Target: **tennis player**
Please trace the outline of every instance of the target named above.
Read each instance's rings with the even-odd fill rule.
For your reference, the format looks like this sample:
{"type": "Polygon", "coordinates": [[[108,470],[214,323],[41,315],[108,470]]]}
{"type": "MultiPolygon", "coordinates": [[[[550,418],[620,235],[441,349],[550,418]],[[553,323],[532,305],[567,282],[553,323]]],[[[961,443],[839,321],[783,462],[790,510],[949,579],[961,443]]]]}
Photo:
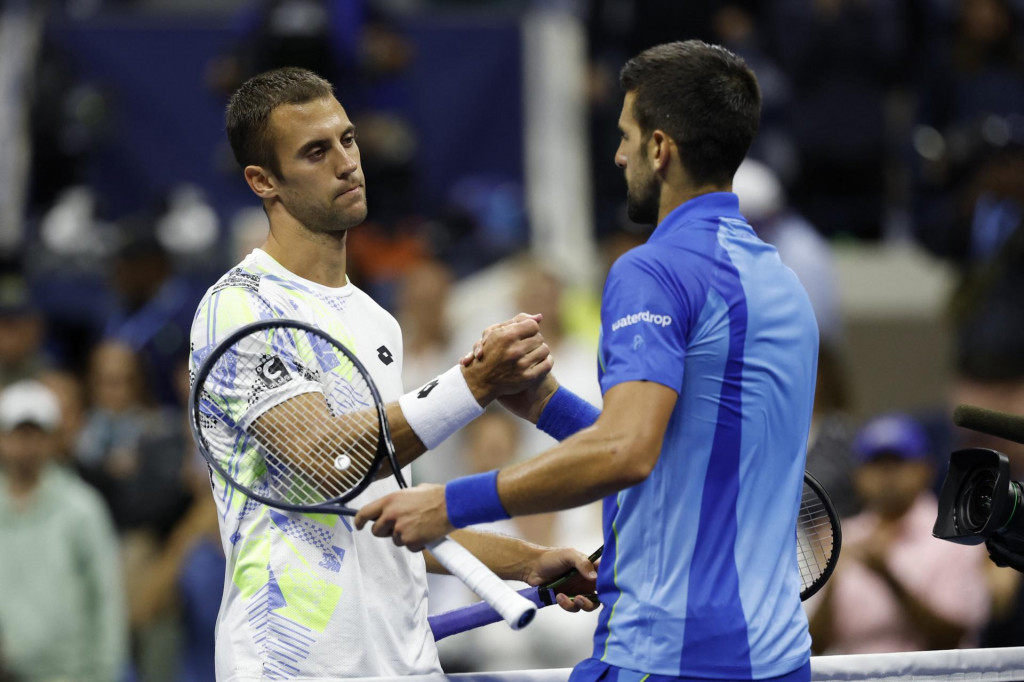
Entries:
{"type": "Polygon", "coordinates": [[[551,379],[505,403],[562,441],[552,450],[502,470],[391,494],[364,507],[356,517],[357,528],[374,519],[373,532],[414,548],[458,526],[515,515],[552,511],[604,498],[605,549],[597,589],[605,606],[598,620],[592,656],[575,667],[572,680],[810,680],[809,634],[800,600],[794,529],[800,498],[815,379],[818,331],[807,294],[773,248],[759,240],[739,211],[730,182],[757,131],[760,108],[759,84],[742,59],[719,47],[689,40],[652,47],[628,62],[620,73],[625,96],[619,123],[622,138],[614,160],[625,173],[630,218],[658,225],[647,243],[627,252],[611,268],[603,294],[599,374],[605,402],[601,414],[551,379]]]}
{"type": "MultiPolygon", "coordinates": [[[[194,373],[211,350],[234,329],[259,319],[284,317],[316,325],[355,351],[372,376],[385,402],[398,456],[403,466],[482,413],[484,406],[501,394],[521,391],[549,372],[552,364],[535,316],[521,314],[488,336],[487,359],[463,368],[459,363],[424,386],[402,394],[402,336],[396,320],[347,279],[346,235],[367,216],[366,192],[354,127],[328,82],[308,71],[290,68],[263,73],[244,83],[230,100],[226,114],[228,139],[252,191],[261,199],[269,221],[269,238],[208,290],[195,315],[191,335],[191,369],[194,373]]],[[[414,555],[367,533],[355,533],[345,516],[283,513],[252,501],[215,476],[211,477],[227,564],[226,585],[216,628],[216,668],[218,680],[235,682],[273,679],[312,680],[439,673],[438,654],[427,621],[425,569],[444,572],[431,558],[414,555]]],[[[501,536],[464,532],[453,536],[502,577],[541,584],[573,568],[593,578],[594,567],[580,552],[544,548],[501,536]]],[[[250,405],[243,419],[254,421],[274,408],[274,395],[291,395],[281,385],[294,380],[279,357],[269,355],[254,376],[224,387],[225,396],[250,405]]],[[[351,504],[368,501],[399,487],[388,475],[375,482],[351,504]]]]}

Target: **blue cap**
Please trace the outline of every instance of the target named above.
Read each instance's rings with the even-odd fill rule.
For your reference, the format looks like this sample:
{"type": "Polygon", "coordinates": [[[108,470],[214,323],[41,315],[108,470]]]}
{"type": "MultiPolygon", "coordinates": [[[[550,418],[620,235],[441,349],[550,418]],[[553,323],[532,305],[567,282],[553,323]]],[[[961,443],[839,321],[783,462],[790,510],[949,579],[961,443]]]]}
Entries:
{"type": "Polygon", "coordinates": [[[881,455],[890,455],[909,460],[919,460],[926,459],[930,450],[927,434],[918,421],[905,414],[884,414],[869,420],[858,432],[853,444],[853,450],[861,461],[867,461],[881,455]]]}

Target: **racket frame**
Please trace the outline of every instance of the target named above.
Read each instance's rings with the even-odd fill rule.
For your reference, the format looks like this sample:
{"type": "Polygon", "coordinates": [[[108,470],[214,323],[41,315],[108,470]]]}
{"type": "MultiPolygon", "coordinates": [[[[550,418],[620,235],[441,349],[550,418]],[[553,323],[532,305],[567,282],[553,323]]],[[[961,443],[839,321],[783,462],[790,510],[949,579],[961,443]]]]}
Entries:
{"type": "MultiPolygon", "coordinates": [[[[372,377],[355,355],[326,332],[306,323],[285,318],[271,318],[244,325],[225,337],[204,360],[194,378],[189,397],[190,427],[197,446],[204,458],[225,481],[243,494],[269,507],[303,513],[325,513],[355,515],[356,511],[345,504],[363,491],[375,479],[385,456],[401,489],[409,488],[399,468],[384,403],[372,377]],[[360,483],[343,495],[315,505],[295,505],[268,498],[235,481],[212,455],[199,423],[202,387],[217,361],[240,339],[259,331],[272,328],[293,329],[307,332],[329,342],[344,355],[363,376],[373,398],[378,416],[379,436],[374,459],[360,483]]],[[[445,537],[428,544],[428,548],[437,560],[487,602],[513,628],[517,630],[532,622],[537,608],[509,587],[479,560],[454,540],[445,537]]]]}
{"type": "Polygon", "coordinates": [[[842,532],[840,519],[833,503],[821,483],[809,472],[805,470],[804,475],[804,483],[813,490],[818,497],[826,511],[832,532],[832,549],[822,573],[807,587],[802,589],[800,595],[801,601],[805,601],[818,592],[827,582],[835,569],[838,562],[842,544],[842,532]]]}
{"type": "Polygon", "coordinates": [[[360,494],[375,480],[383,459],[387,457],[401,488],[407,487],[397,463],[397,458],[392,441],[384,404],[377,388],[366,368],[350,350],[325,332],[307,323],[283,318],[272,318],[249,323],[235,330],[218,343],[209,356],[202,362],[191,386],[189,400],[190,426],[194,440],[202,456],[227,483],[245,495],[265,505],[284,510],[307,513],[328,513],[354,515],[356,511],[347,506],[347,502],[360,494]],[[374,401],[380,433],[374,460],[361,481],[353,488],[341,496],[327,500],[317,505],[296,505],[266,497],[237,482],[222,466],[213,455],[199,423],[202,387],[217,361],[225,355],[239,340],[257,332],[274,328],[299,330],[320,337],[342,352],[364,378],[374,401]]]}

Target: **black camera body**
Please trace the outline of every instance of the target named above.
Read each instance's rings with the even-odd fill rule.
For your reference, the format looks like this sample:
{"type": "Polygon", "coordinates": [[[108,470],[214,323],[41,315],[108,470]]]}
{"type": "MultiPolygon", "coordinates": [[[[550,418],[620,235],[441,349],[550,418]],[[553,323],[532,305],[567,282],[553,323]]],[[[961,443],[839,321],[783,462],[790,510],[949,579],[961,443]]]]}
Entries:
{"type": "Polygon", "coordinates": [[[1005,454],[990,449],[972,448],[951,453],[949,468],[940,493],[938,518],[933,528],[933,537],[969,546],[985,542],[994,562],[1002,566],[1010,566],[1024,572],[1024,486],[1010,478],[1009,462],[1005,454]]]}

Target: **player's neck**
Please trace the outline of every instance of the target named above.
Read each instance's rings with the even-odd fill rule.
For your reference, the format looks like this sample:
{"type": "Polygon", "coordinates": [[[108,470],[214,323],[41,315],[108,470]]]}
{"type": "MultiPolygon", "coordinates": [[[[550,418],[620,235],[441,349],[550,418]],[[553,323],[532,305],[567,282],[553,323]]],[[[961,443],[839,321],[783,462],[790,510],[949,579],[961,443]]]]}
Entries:
{"type": "Polygon", "coordinates": [[[665,182],[662,186],[661,196],[659,204],[658,225],[673,211],[684,203],[699,196],[715,192],[732,192],[731,183],[726,185],[708,184],[697,186],[688,183],[676,185],[665,182]]]}
{"type": "Polygon", "coordinates": [[[311,232],[307,230],[274,230],[272,226],[267,239],[261,248],[276,261],[292,273],[301,278],[332,288],[342,287],[347,283],[346,256],[347,231],[329,234],[311,232]]]}

